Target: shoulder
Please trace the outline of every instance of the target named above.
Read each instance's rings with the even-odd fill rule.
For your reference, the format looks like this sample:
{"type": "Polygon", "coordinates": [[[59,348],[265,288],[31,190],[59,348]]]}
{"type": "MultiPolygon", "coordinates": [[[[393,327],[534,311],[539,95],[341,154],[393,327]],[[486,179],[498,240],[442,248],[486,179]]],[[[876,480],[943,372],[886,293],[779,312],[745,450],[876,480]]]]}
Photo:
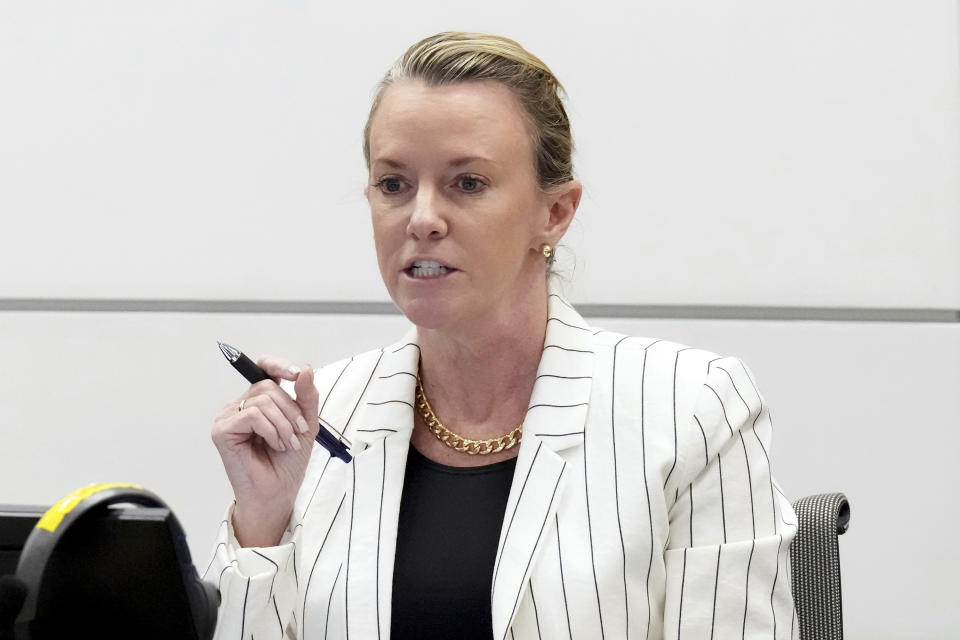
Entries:
{"type": "Polygon", "coordinates": [[[372,371],[385,349],[374,349],[329,363],[315,369],[314,374],[315,385],[320,392],[328,390],[342,382],[346,382],[364,373],[372,371]]]}
{"type": "Polygon", "coordinates": [[[769,427],[768,409],[747,366],[737,356],[724,356],[713,351],[665,339],[626,335],[604,331],[595,334],[594,398],[611,397],[618,415],[632,415],[645,430],[645,434],[659,442],[667,461],[664,468],[674,470],[664,474],[664,482],[669,481],[670,495],[689,482],[731,441],[739,442],[741,434],[756,429],[766,445],[769,427]]]}
{"type": "Polygon", "coordinates": [[[419,359],[419,347],[416,341],[416,331],[411,329],[396,342],[329,363],[314,370],[315,381],[322,403],[325,395],[356,392],[360,394],[374,379],[389,378],[405,375],[416,375],[419,359]]]}
{"type": "Polygon", "coordinates": [[[722,355],[710,350],[661,338],[628,335],[592,328],[594,333],[595,379],[636,391],[644,396],[644,405],[662,404],[678,417],[687,415],[695,422],[697,416],[712,424],[724,424],[723,411],[730,408],[730,414],[743,412],[752,419],[762,411],[764,403],[752,374],[747,366],[739,357],[722,355]]]}
{"type": "Polygon", "coordinates": [[[628,335],[592,327],[594,338],[594,349],[598,359],[598,366],[604,365],[631,372],[648,380],[660,379],[665,376],[682,386],[701,385],[716,366],[735,369],[742,366],[738,357],[723,356],[711,350],[678,342],[665,338],[628,335]]]}
{"type": "Polygon", "coordinates": [[[325,394],[342,389],[348,389],[366,386],[373,375],[383,373],[382,362],[394,359],[400,351],[410,351],[411,356],[415,358],[419,348],[415,343],[398,342],[378,349],[374,349],[332,362],[316,369],[314,373],[315,385],[320,393],[321,402],[325,394]]]}

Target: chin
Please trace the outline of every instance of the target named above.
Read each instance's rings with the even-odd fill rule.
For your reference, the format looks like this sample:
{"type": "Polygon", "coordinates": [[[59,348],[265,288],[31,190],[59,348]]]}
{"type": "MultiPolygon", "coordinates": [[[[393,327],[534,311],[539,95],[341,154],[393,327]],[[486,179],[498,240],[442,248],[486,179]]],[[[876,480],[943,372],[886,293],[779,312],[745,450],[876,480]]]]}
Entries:
{"type": "Polygon", "coordinates": [[[456,326],[461,323],[462,314],[450,304],[424,298],[416,299],[394,300],[395,304],[409,321],[418,327],[424,329],[442,329],[456,326]]]}
{"type": "Polygon", "coordinates": [[[447,310],[436,308],[436,305],[430,305],[423,302],[414,302],[400,306],[400,310],[411,323],[422,329],[440,329],[456,324],[455,320],[447,310]]]}

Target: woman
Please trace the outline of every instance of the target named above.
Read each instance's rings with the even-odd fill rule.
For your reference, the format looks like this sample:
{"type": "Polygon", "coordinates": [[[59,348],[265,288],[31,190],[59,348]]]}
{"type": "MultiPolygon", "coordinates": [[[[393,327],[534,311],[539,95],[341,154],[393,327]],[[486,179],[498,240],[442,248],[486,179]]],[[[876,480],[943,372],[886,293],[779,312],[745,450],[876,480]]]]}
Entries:
{"type": "Polygon", "coordinates": [[[256,384],[222,411],[212,432],[237,498],[221,526],[215,557],[204,576],[219,585],[223,597],[217,638],[530,638],[789,637],[796,634],[787,570],[795,517],[769,475],[770,416],[742,363],[676,344],[593,329],[547,285],[552,253],[574,216],[583,190],[572,174],[570,130],[555,78],[544,64],[509,39],[477,34],[444,33],[416,43],[385,77],[370,112],[363,143],[371,180],[367,189],[380,271],[393,300],[415,327],[391,346],[316,370],[269,357],[260,363],[273,377],[294,383],[295,401],[270,380],[256,384]],[[319,416],[351,439],[354,461],[345,465],[311,444],[319,416]]]}

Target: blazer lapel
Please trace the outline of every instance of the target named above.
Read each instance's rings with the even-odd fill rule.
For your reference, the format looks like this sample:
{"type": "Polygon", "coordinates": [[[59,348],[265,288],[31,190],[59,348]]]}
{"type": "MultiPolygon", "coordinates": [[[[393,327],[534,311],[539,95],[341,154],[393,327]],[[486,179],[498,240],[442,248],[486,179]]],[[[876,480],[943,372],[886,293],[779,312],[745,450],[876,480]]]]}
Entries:
{"type": "Polygon", "coordinates": [[[569,473],[567,458],[583,448],[583,435],[590,395],[594,360],[592,334],[583,319],[558,295],[551,293],[544,348],[526,417],[516,470],[504,517],[495,567],[491,597],[494,640],[503,640],[507,635],[515,613],[527,589],[530,572],[545,539],[553,528],[554,519],[569,473]]]}
{"type": "Polygon", "coordinates": [[[345,572],[347,635],[364,638],[390,638],[391,594],[399,508],[410,436],[413,423],[412,405],[419,354],[415,328],[400,342],[384,349],[372,371],[369,381],[348,427],[346,436],[353,442],[352,482],[349,490],[350,506],[350,529],[345,572]]]}
{"type": "MultiPolygon", "coordinates": [[[[581,450],[593,371],[593,338],[584,320],[560,297],[551,293],[544,347],[524,425],[516,470],[501,530],[491,593],[494,639],[504,640],[528,585],[527,578],[545,539],[549,535],[569,471],[566,459],[581,450]]],[[[348,491],[349,539],[345,568],[347,636],[389,638],[393,573],[399,509],[409,441],[413,426],[413,399],[419,356],[415,327],[399,342],[382,350],[373,365],[367,383],[345,426],[345,434],[352,442],[351,482],[348,491]]]]}

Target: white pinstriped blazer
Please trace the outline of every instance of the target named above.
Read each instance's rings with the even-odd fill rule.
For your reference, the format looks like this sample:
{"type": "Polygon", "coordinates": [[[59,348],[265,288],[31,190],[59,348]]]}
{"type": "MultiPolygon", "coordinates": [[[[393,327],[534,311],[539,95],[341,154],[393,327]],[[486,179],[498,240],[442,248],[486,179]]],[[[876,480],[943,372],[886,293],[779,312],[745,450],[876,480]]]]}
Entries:
{"type": "MultiPolygon", "coordinates": [[[[491,603],[494,639],[799,638],[790,587],[788,548],[796,530],[794,512],[769,475],[770,418],[750,374],[740,361],[664,341],[630,337],[589,328],[572,307],[551,293],[545,345],[529,407],[493,570],[491,603]]],[[[205,578],[220,585],[222,601],[216,639],[389,639],[391,595],[398,513],[413,417],[412,401],[419,354],[415,329],[400,343],[319,369],[316,378],[323,417],[353,440],[354,461],[345,465],[316,446],[288,530],[277,548],[238,549],[227,516],[205,578]]]]}

